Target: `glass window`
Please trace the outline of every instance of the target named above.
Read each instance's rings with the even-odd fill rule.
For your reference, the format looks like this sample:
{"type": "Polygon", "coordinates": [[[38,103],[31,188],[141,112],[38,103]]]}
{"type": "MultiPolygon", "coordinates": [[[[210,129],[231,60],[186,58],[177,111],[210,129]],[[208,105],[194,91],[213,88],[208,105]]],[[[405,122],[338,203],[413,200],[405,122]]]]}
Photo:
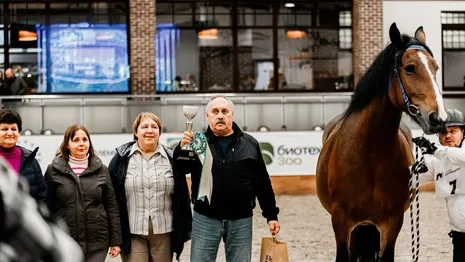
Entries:
{"type": "Polygon", "coordinates": [[[28,85],[27,93],[74,93],[129,92],[128,45],[127,41],[126,18],[128,7],[126,2],[99,2],[89,1],[85,3],[56,1],[50,3],[29,1],[24,3],[10,3],[5,13],[2,9],[4,5],[0,5],[0,15],[2,19],[6,15],[10,24],[0,28],[0,46],[4,43],[3,30],[8,29],[9,45],[7,50],[3,47],[0,64],[3,69],[4,55],[8,60],[8,67],[13,69],[17,77],[22,77],[28,85]]]}
{"type": "Polygon", "coordinates": [[[451,90],[465,90],[465,69],[463,66],[465,63],[465,12],[442,12],[441,15],[442,28],[443,66],[443,88],[451,90]]]}
{"type": "Polygon", "coordinates": [[[352,1],[297,1],[287,3],[273,0],[267,2],[259,1],[192,1],[188,2],[160,0],[157,4],[156,75],[158,92],[198,91],[203,92],[228,90],[241,92],[294,90],[303,91],[333,91],[353,89],[352,48],[352,1]],[[193,87],[189,87],[190,79],[195,79],[196,83],[193,87]],[[237,19],[232,19],[231,14],[237,14],[237,19]]]}
{"type": "Polygon", "coordinates": [[[261,3],[255,2],[253,5],[248,2],[240,2],[237,4],[238,20],[238,26],[267,26],[272,27],[272,8],[271,4],[267,3],[261,3]]]}
{"type": "Polygon", "coordinates": [[[281,6],[279,10],[278,22],[278,26],[312,26],[312,19],[313,3],[308,4],[308,3],[302,4],[304,3],[296,4],[290,6],[286,4],[281,6]]]}
{"type": "Polygon", "coordinates": [[[342,11],[340,12],[339,13],[339,25],[342,26],[352,26],[352,15],[351,11],[342,11]]]}
{"type": "Polygon", "coordinates": [[[463,51],[444,51],[444,58],[443,56],[444,64],[444,77],[443,75],[444,82],[444,86],[450,89],[460,89],[465,90],[465,67],[464,69],[465,61],[465,50],[463,51]]]}
{"type": "Polygon", "coordinates": [[[227,91],[232,89],[232,81],[233,71],[232,67],[233,51],[232,45],[233,41],[231,26],[231,2],[225,2],[188,2],[157,2],[157,14],[155,58],[156,66],[156,88],[157,92],[227,91]]]}
{"type": "Polygon", "coordinates": [[[246,29],[238,31],[238,42],[239,48],[238,52],[239,74],[239,91],[260,91],[273,90],[274,88],[271,82],[273,77],[274,68],[273,61],[273,46],[272,42],[273,32],[271,29],[246,29]]]}
{"type": "Polygon", "coordinates": [[[352,47],[352,29],[339,29],[339,47],[342,49],[351,49],[352,47]]]}
{"type": "MultiPolygon", "coordinates": [[[[9,35],[9,44],[8,53],[9,63],[8,68],[11,68],[18,79],[20,78],[27,83],[27,87],[26,94],[36,93],[39,90],[41,74],[39,67],[40,63],[38,60],[43,51],[40,47],[40,27],[45,24],[45,4],[41,3],[15,3],[8,5],[8,12],[10,24],[8,25],[9,35]]],[[[2,36],[3,39],[3,31],[2,36]]]]}
{"type": "Polygon", "coordinates": [[[443,30],[443,47],[447,49],[458,49],[465,48],[465,30],[443,30]]]}
{"type": "Polygon", "coordinates": [[[441,20],[442,24],[465,24],[465,13],[459,12],[442,12],[441,15],[441,20]]]}
{"type": "Polygon", "coordinates": [[[125,93],[129,91],[128,45],[126,19],[126,4],[119,3],[94,2],[96,3],[51,3],[51,25],[42,28],[43,41],[41,42],[43,51],[41,71],[49,71],[43,80],[40,92],[53,93],[97,93],[108,92],[125,93]]]}
{"type": "Polygon", "coordinates": [[[353,89],[352,74],[352,53],[347,51],[341,51],[338,44],[338,29],[321,29],[319,30],[305,30],[306,37],[300,38],[289,38],[286,30],[279,30],[279,58],[280,62],[279,73],[280,79],[279,90],[313,90],[321,92],[353,89]]]}
{"type": "Polygon", "coordinates": [[[166,25],[161,29],[157,30],[156,37],[156,86],[157,92],[180,92],[203,91],[226,91],[231,90],[232,78],[232,43],[231,30],[223,29],[218,29],[218,35],[216,39],[200,39],[196,30],[178,29],[174,27],[170,28],[166,25]]]}

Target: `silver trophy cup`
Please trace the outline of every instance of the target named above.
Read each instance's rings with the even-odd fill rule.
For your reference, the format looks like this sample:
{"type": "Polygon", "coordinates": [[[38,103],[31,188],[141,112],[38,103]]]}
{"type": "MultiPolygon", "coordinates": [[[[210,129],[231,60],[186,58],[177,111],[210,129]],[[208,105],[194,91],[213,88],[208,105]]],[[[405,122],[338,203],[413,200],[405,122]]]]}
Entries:
{"type": "MultiPolygon", "coordinates": [[[[192,132],[193,128],[193,124],[192,120],[196,115],[198,111],[198,107],[196,106],[183,106],[183,111],[184,115],[187,119],[186,126],[186,131],[192,132]]],[[[186,144],[181,148],[180,155],[178,159],[185,160],[194,160],[195,153],[190,144],[186,144]]]]}

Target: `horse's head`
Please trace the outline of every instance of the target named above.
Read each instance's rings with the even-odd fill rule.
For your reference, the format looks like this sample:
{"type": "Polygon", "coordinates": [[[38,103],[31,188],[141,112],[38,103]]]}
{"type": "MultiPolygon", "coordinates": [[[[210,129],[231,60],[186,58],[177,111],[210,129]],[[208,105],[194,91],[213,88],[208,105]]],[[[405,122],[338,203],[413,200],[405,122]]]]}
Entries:
{"type": "Polygon", "coordinates": [[[445,130],[444,120],[448,117],[443,103],[442,96],[436,81],[436,74],[438,66],[430,50],[426,45],[426,35],[421,26],[416,30],[414,38],[406,35],[401,35],[395,23],[393,23],[390,28],[389,33],[391,41],[396,50],[395,55],[395,63],[392,74],[390,77],[389,96],[394,105],[410,115],[422,128],[426,134],[431,134],[445,130]]]}

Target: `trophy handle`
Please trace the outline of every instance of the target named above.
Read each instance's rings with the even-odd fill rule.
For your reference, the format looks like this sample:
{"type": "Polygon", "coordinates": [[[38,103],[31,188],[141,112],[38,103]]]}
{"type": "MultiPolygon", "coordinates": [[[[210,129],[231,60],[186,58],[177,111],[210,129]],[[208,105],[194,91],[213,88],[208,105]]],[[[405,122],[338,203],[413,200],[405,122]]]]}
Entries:
{"type": "Polygon", "coordinates": [[[189,121],[186,122],[186,131],[191,132],[193,128],[193,122],[189,120],[189,121]]]}
{"type": "MultiPolygon", "coordinates": [[[[186,131],[188,132],[192,132],[193,126],[193,122],[190,120],[186,122],[186,131]]],[[[182,150],[194,151],[193,150],[190,144],[183,145],[182,150]]]]}

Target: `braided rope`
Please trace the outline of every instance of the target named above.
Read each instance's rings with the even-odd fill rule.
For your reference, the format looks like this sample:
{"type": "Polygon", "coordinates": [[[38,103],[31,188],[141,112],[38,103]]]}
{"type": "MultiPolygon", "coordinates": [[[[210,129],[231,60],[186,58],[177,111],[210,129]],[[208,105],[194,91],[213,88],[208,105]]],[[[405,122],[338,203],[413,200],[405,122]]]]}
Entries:
{"type": "MultiPolygon", "coordinates": [[[[412,169],[410,175],[409,181],[410,203],[410,218],[411,226],[412,248],[412,261],[417,262],[419,257],[420,245],[420,241],[419,216],[420,212],[419,199],[419,171],[412,169]],[[413,182],[414,176],[415,174],[415,187],[413,187],[413,182]],[[414,216],[414,201],[415,202],[416,212],[414,216]],[[415,191],[415,199],[412,198],[415,191]]],[[[419,163],[424,163],[424,157],[422,153],[420,156],[420,148],[416,145],[416,151],[415,155],[416,163],[421,164],[419,163]]]]}

